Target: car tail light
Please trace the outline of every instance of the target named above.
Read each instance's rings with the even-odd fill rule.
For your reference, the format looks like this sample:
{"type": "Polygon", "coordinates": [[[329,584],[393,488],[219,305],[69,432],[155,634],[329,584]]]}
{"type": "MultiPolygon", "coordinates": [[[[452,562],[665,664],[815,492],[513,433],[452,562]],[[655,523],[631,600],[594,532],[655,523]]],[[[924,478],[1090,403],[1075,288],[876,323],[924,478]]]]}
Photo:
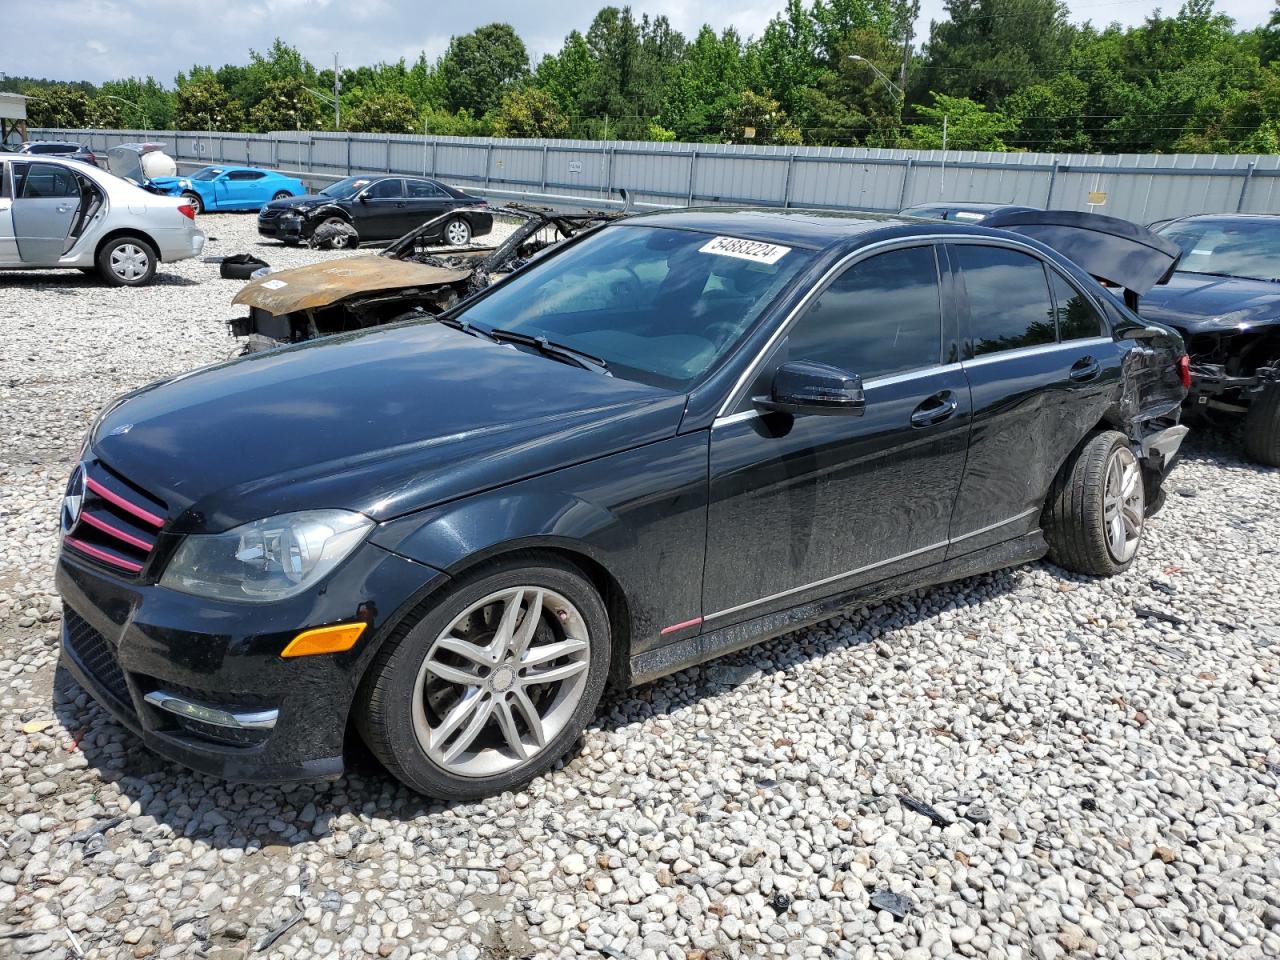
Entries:
{"type": "Polygon", "coordinates": [[[186,217],[194,221],[196,214],[195,207],[191,204],[185,203],[178,206],[178,211],[186,217]]]}
{"type": "Polygon", "coordinates": [[[1190,389],[1192,381],[1190,359],[1188,355],[1184,353],[1177,360],[1175,366],[1180,381],[1184,389],[1190,389]]]}

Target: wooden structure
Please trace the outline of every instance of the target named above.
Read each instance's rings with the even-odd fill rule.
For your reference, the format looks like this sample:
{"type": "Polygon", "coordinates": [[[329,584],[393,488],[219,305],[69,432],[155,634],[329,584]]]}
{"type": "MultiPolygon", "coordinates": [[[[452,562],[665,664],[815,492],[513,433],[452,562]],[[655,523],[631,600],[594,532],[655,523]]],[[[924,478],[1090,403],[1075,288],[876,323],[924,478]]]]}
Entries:
{"type": "Polygon", "coordinates": [[[22,95],[8,92],[0,92],[0,146],[14,148],[28,139],[28,131],[26,111],[26,102],[28,98],[22,95]]]}

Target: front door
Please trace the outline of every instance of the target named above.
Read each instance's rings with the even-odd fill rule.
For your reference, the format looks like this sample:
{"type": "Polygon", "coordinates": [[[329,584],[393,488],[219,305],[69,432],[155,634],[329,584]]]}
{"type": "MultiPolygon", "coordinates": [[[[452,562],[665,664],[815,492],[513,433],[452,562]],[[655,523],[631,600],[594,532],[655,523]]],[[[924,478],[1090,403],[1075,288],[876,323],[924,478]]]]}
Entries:
{"type": "Polygon", "coordinates": [[[219,187],[225,190],[226,201],[225,206],[231,209],[258,209],[271,198],[263,198],[261,181],[265,175],[264,172],[251,170],[231,170],[220,179],[219,187]]]}
{"type": "Polygon", "coordinates": [[[1035,530],[1052,480],[1065,458],[1102,417],[1121,376],[1121,354],[1089,296],[1074,287],[1057,269],[1028,252],[990,243],[949,243],[946,248],[958,277],[959,300],[967,305],[963,364],[972,390],[974,417],[967,464],[954,514],[952,555],[968,552],[1035,530]]]}
{"type": "Polygon", "coordinates": [[[12,211],[12,179],[10,169],[13,164],[0,162],[0,266],[14,266],[20,263],[14,231],[12,211]]]}
{"type": "Polygon", "coordinates": [[[970,416],[969,392],[962,368],[953,359],[956,335],[950,320],[945,323],[935,248],[926,243],[878,254],[850,266],[821,292],[776,346],[752,392],[767,394],[775,367],[789,360],[811,360],[836,366],[864,378],[865,410],[861,416],[757,414],[748,399],[713,426],[710,448],[710,497],[704,599],[705,629],[717,628],[928,565],[944,558],[953,503],[964,467],[970,416]]]}
{"type": "Polygon", "coordinates": [[[397,178],[385,178],[375,182],[368,187],[354,205],[355,226],[362,242],[396,239],[407,231],[401,228],[406,219],[403,179],[397,178]]]}
{"type": "Polygon", "coordinates": [[[15,196],[12,207],[13,226],[21,263],[32,266],[56,265],[64,252],[81,200],[79,184],[75,175],[70,169],[53,163],[34,162],[27,164],[14,164],[15,196]]]}

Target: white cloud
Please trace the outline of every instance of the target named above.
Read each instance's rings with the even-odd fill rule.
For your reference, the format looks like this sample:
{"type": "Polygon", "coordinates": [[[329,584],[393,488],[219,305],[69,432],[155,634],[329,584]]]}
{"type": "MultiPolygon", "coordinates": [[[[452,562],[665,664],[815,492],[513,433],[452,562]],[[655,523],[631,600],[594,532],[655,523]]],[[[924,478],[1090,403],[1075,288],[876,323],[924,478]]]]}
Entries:
{"type": "MultiPolygon", "coordinates": [[[[587,30],[597,5],[581,6],[550,0],[492,0],[482,7],[460,3],[424,5],[416,0],[248,0],[184,5],[179,12],[169,0],[46,0],[38,4],[8,4],[0,40],[0,62],[10,74],[99,81],[127,75],[152,75],[167,83],[194,64],[245,63],[250,49],[265,50],[278,35],[318,64],[330,63],[336,50],[347,65],[416,58],[423,49],[431,59],[443,52],[451,35],[465,33],[486,22],[509,21],[526,41],[534,64],[545,53],[554,52],[570,29],[587,30]]],[[[676,28],[691,36],[705,21],[718,30],[732,25],[744,36],[758,35],[773,15],[784,7],[784,0],[632,0],[635,13],[666,14],[676,28]]],[[[1073,6],[1073,19],[1104,24],[1114,19],[1127,24],[1140,23],[1159,0],[1083,0],[1073,6]]],[[[1247,28],[1264,23],[1270,11],[1266,0],[1219,0],[1218,7],[1247,28]]],[[[924,0],[916,36],[927,37],[929,21],[943,17],[943,0],[924,0]]],[[[1166,13],[1173,13],[1181,0],[1171,0],[1166,13]]]]}

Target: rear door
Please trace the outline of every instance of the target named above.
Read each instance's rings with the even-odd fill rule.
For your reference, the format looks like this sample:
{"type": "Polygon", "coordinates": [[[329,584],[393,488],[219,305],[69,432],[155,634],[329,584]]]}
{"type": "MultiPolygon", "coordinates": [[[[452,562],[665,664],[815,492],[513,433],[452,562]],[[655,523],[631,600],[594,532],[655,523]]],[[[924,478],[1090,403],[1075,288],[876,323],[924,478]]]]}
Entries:
{"type": "Polygon", "coordinates": [[[962,369],[951,357],[955,341],[951,318],[944,319],[935,247],[917,244],[875,255],[851,265],[820,291],[765,362],[748,397],[713,425],[710,450],[710,497],[704,603],[707,629],[725,626],[937,562],[945,556],[952,506],[964,467],[970,412],[969,392],[962,369]],[[775,367],[789,360],[809,360],[832,365],[863,377],[866,404],[862,416],[760,414],[751,405],[750,395],[768,394],[775,367]]]}
{"type": "Polygon", "coordinates": [[[60,165],[43,162],[31,162],[24,171],[15,170],[15,181],[21,180],[12,205],[13,225],[20,260],[26,266],[56,265],[63,253],[81,201],[79,185],[74,172],[60,165]]]}
{"type": "Polygon", "coordinates": [[[946,244],[964,325],[963,366],[972,391],[973,419],[968,456],[953,515],[951,555],[959,555],[1035,530],[1051,481],[1069,453],[1099,421],[1121,379],[1121,351],[1113,341],[1091,296],[1031,251],[977,240],[946,244]]]}
{"type": "Polygon", "coordinates": [[[362,242],[396,239],[408,230],[401,226],[407,221],[403,179],[398,178],[383,178],[370,185],[353,205],[353,214],[356,219],[355,225],[362,242]]]}
{"type": "Polygon", "coordinates": [[[406,214],[403,232],[416,228],[426,221],[443,213],[460,203],[448,195],[442,188],[428,180],[417,178],[410,178],[405,180],[406,186],[406,214]]]}

